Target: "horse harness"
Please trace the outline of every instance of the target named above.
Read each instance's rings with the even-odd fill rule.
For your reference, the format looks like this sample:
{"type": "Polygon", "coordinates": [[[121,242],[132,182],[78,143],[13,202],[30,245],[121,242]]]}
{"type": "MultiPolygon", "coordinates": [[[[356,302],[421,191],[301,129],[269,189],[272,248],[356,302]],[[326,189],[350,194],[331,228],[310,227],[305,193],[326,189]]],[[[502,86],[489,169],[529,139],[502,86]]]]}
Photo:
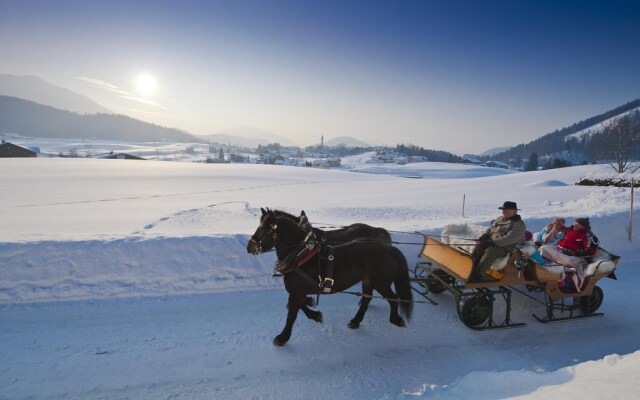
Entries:
{"type": "Polygon", "coordinates": [[[282,260],[277,261],[274,270],[274,276],[287,274],[293,272],[297,273],[308,282],[314,285],[318,285],[319,292],[323,294],[331,294],[334,282],[333,276],[334,264],[334,246],[326,245],[326,237],[322,237],[320,244],[313,230],[310,230],[301,245],[301,249],[292,252],[282,260]],[[312,277],[309,273],[300,268],[318,254],[317,261],[317,280],[312,277]],[[324,276],[322,274],[322,260],[326,260],[326,270],[324,276]]]}

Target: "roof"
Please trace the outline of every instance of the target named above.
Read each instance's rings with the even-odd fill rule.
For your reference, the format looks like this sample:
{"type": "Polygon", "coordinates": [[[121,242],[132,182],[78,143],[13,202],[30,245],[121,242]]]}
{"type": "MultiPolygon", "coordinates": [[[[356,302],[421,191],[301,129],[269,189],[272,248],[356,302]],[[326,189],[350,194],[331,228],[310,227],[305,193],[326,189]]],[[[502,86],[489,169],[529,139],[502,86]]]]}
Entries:
{"type": "Polygon", "coordinates": [[[27,154],[29,154],[28,157],[31,156],[36,157],[36,152],[26,147],[12,143],[3,141],[0,144],[0,150],[3,150],[2,153],[5,154],[5,157],[23,157],[27,154]],[[13,154],[17,149],[19,155],[13,154]]]}
{"type": "Polygon", "coordinates": [[[111,153],[109,154],[104,156],[101,158],[108,159],[119,159],[138,160],[145,160],[144,158],[128,154],[129,153],[111,153]]]}

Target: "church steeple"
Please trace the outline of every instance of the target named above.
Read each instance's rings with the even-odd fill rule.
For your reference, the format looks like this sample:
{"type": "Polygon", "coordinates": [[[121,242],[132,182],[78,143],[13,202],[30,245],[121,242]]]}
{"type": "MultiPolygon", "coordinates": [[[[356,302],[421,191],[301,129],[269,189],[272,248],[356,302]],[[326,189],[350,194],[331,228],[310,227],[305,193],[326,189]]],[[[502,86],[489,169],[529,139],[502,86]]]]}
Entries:
{"type": "Polygon", "coordinates": [[[324,137],[322,134],[321,138],[321,142],[320,147],[322,150],[324,147],[324,137]]]}

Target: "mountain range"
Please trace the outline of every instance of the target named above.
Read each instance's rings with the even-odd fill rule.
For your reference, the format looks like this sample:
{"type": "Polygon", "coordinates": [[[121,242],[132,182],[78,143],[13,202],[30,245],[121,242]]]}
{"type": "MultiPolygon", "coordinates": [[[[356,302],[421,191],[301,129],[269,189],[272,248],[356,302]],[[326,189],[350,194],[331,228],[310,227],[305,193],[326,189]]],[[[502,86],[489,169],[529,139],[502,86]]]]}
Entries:
{"type": "Polygon", "coordinates": [[[0,74],[0,94],[32,101],[40,104],[47,105],[64,110],[71,111],[82,114],[111,113],[113,112],[85,96],[74,92],[65,88],[51,84],[38,77],[32,76],[19,76],[4,74],[0,74]]]}
{"type": "Polygon", "coordinates": [[[63,110],[14,97],[0,95],[0,133],[16,133],[26,136],[60,138],[85,138],[148,142],[156,141],[177,142],[205,142],[203,138],[175,129],[163,127],[134,119],[123,115],[107,114],[84,114],[63,110]]]}
{"type": "Polygon", "coordinates": [[[296,146],[290,139],[268,130],[247,126],[238,126],[238,127],[222,130],[214,134],[202,136],[205,138],[214,142],[254,148],[260,145],[266,145],[270,143],[278,143],[284,146],[296,146]]]}
{"type": "Polygon", "coordinates": [[[345,147],[354,148],[358,147],[363,148],[371,147],[371,145],[369,144],[349,136],[339,136],[341,137],[332,138],[325,141],[324,145],[331,147],[345,147]]]}
{"type": "MultiPolygon", "coordinates": [[[[244,126],[223,130],[211,135],[199,136],[177,129],[164,127],[121,115],[117,115],[87,97],[58,86],[53,85],[37,77],[0,74],[0,133],[16,133],[27,136],[44,137],[71,137],[142,141],[213,142],[253,148],[271,143],[278,143],[286,147],[295,145],[291,140],[274,132],[257,128],[244,126]]],[[[539,157],[587,158],[584,154],[585,132],[597,134],[602,123],[614,117],[640,109],[640,98],[614,109],[547,134],[528,143],[509,148],[494,148],[478,154],[480,158],[507,161],[511,159],[526,159],[534,153],[539,157]]],[[[352,137],[343,136],[325,140],[325,146],[366,147],[370,145],[352,137]]]]}

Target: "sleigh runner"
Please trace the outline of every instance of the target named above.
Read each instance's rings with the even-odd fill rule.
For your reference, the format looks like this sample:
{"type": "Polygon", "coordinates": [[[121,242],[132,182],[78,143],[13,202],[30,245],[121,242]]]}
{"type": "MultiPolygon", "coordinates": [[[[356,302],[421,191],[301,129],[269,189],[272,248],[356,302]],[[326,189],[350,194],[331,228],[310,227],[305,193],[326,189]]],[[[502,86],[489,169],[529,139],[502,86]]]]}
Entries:
{"type": "Polygon", "coordinates": [[[578,290],[562,291],[557,282],[563,279],[564,267],[558,264],[540,264],[529,257],[536,251],[534,246],[521,246],[510,253],[506,258],[495,263],[494,267],[502,277],[494,282],[475,282],[471,279],[473,267],[469,241],[456,240],[461,243],[447,244],[429,236],[424,236],[424,243],[418,256],[422,259],[415,266],[412,281],[418,283],[420,287],[418,291],[423,297],[430,293],[437,294],[447,291],[453,294],[456,303],[458,316],[465,325],[477,330],[518,327],[526,324],[515,322],[511,319],[512,297],[514,291],[545,304],[545,315],[541,317],[533,314],[537,320],[544,323],[604,315],[596,312],[604,298],[602,289],[595,284],[604,277],[616,278],[614,272],[620,259],[600,248],[587,268],[582,286],[578,290]],[[499,317],[494,306],[499,298],[504,299],[504,312],[499,317]],[[538,291],[544,294],[543,301],[534,296],[538,291]]]}

